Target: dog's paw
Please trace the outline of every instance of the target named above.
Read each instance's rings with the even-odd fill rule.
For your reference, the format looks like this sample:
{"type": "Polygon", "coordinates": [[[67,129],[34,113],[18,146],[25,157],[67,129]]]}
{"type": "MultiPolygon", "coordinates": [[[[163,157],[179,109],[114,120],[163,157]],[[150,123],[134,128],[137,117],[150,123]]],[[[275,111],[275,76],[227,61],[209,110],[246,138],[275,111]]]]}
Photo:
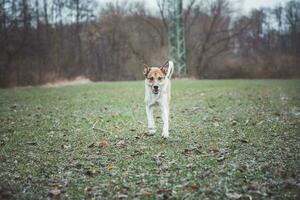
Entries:
{"type": "Polygon", "coordinates": [[[169,136],[169,132],[163,132],[162,135],[163,138],[168,138],[169,136]]]}
{"type": "Polygon", "coordinates": [[[156,131],[156,129],[149,129],[149,133],[152,134],[154,134],[156,131]]]}

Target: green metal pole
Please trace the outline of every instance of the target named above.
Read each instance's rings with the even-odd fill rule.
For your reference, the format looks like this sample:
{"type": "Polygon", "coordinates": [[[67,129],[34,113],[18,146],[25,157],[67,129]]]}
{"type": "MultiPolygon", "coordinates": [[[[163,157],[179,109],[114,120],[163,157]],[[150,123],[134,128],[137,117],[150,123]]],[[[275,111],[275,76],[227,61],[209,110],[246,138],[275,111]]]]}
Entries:
{"type": "Polygon", "coordinates": [[[174,61],[175,72],[178,76],[182,76],[186,75],[187,71],[186,68],[186,56],[185,41],[184,32],[183,17],[182,0],[167,0],[168,4],[167,8],[168,10],[168,28],[169,50],[169,55],[170,59],[174,61]]]}

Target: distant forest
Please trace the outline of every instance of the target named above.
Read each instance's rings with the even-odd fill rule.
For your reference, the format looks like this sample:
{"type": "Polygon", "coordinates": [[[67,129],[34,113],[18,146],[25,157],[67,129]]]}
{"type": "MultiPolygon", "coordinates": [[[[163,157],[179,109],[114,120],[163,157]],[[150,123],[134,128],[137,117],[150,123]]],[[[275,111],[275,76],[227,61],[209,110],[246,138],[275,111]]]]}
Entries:
{"type": "MultiPolygon", "coordinates": [[[[95,0],[0,0],[0,86],[5,87],[31,85],[37,85],[64,79],[71,79],[79,76],[83,76],[95,81],[133,80],[142,79],[142,64],[157,65],[168,59],[168,45],[165,0],[157,0],[159,10],[155,15],[142,3],[135,2],[121,3],[114,2],[98,6],[95,0]]],[[[247,14],[242,14],[234,10],[229,0],[212,0],[208,1],[194,0],[187,0],[188,3],[184,10],[184,19],[187,56],[188,77],[197,78],[300,78],[300,1],[295,0],[270,8],[256,9],[247,14]]]]}

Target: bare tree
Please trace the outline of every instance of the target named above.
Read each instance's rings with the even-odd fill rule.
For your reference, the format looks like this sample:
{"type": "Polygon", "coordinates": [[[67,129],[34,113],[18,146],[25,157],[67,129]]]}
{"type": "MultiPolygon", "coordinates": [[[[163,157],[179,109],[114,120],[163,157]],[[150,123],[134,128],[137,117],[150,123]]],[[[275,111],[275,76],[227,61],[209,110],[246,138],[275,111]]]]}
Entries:
{"type": "MultiPolygon", "coordinates": [[[[143,61],[153,65],[158,64],[167,58],[168,49],[167,38],[166,0],[156,0],[159,8],[158,13],[150,13],[143,3],[126,2],[121,4],[117,2],[105,5],[96,17],[96,0],[81,1],[77,0],[0,0],[0,86],[39,84],[63,78],[73,78],[80,75],[86,76],[94,80],[140,79],[142,76],[140,67],[143,61]]],[[[202,78],[249,77],[300,77],[299,63],[300,37],[300,6],[298,1],[292,0],[275,8],[254,10],[248,15],[234,16],[228,0],[214,0],[208,1],[188,0],[184,8],[184,20],[187,55],[187,59],[190,75],[202,78]]]]}
{"type": "Polygon", "coordinates": [[[286,15],[286,19],[289,30],[291,50],[294,55],[300,55],[300,2],[298,1],[291,1],[289,2],[288,2],[285,9],[286,15]]]}
{"type": "Polygon", "coordinates": [[[202,3],[202,10],[199,4],[192,9],[193,5],[195,5],[195,1],[191,1],[186,13],[187,45],[187,51],[189,60],[189,65],[195,66],[197,70],[197,75],[200,77],[204,77],[208,66],[212,66],[212,61],[221,55],[225,53],[230,51],[233,47],[232,43],[234,38],[243,33],[243,31],[247,28],[248,24],[237,29],[232,27],[232,20],[231,15],[232,11],[230,10],[228,1],[224,0],[216,0],[211,2],[206,6],[208,10],[203,9],[206,7],[202,3]]]}

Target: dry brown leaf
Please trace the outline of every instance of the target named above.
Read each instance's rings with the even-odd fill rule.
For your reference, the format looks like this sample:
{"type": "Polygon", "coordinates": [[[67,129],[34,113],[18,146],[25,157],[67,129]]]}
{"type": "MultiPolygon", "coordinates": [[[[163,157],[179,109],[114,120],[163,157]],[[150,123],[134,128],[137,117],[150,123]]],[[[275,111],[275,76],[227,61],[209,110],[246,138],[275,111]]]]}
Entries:
{"type": "Polygon", "coordinates": [[[115,167],[111,164],[109,164],[107,168],[109,170],[111,170],[115,167]]]}
{"type": "Polygon", "coordinates": [[[208,153],[210,154],[214,154],[219,153],[220,150],[216,147],[212,147],[208,149],[208,153]]]}
{"type": "Polygon", "coordinates": [[[199,186],[195,184],[193,184],[192,183],[191,188],[195,190],[199,189],[199,186]]]}
{"type": "Polygon", "coordinates": [[[97,146],[102,147],[100,148],[105,148],[110,147],[110,144],[104,139],[101,140],[97,142],[97,146]]]}
{"type": "Polygon", "coordinates": [[[152,192],[150,192],[146,191],[141,194],[144,196],[151,196],[152,194],[152,192]]]}

